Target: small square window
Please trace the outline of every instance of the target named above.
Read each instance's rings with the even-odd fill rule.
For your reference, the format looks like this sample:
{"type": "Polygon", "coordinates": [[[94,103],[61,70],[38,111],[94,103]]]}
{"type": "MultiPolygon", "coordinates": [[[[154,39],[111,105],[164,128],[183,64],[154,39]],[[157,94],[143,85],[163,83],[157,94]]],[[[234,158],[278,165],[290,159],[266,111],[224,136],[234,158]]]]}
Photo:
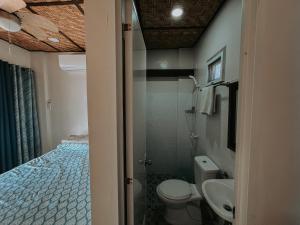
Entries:
{"type": "Polygon", "coordinates": [[[225,62],[225,48],[222,49],[222,50],[217,53],[211,58],[207,61],[208,63],[208,85],[211,84],[213,84],[221,82],[224,80],[225,62]]]}

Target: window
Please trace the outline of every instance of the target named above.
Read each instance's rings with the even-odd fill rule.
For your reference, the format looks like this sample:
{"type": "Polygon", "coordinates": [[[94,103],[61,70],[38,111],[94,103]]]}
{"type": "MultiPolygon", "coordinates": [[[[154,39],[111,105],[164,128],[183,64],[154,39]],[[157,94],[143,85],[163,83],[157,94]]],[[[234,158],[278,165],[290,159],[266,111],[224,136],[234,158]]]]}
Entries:
{"type": "Polygon", "coordinates": [[[208,62],[208,85],[217,83],[222,82],[224,78],[225,64],[225,48],[224,48],[218,52],[206,62],[208,62]]]}

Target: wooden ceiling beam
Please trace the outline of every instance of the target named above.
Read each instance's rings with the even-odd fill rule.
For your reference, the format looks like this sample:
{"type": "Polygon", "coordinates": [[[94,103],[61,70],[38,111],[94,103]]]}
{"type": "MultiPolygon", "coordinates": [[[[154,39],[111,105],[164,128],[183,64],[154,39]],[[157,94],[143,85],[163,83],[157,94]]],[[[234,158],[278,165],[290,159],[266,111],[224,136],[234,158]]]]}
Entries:
{"type": "Polygon", "coordinates": [[[78,47],[81,51],[85,51],[85,49],[83,48],[78,44],[74,41],[68,36],[63,32],[61,31],[58,32],[65,37],[67,39],[73,44],[78,47]]]}
{"type": "Polygon", "coordinates": [[[83,4],[84,2],[84,0],[80,0],[72,1],[74,0],[69,0],[67,1],[59,1],[43,2],[33,2],[27,3],[28,8],[29,7],[44,6],[57,6],[66,5],[83,4]],[[77,3],[74,3],[75,2],[77,3]]]}
{"type": "Polygon", "coordinates": [[[35,14],[36,14],[38,13],[34,11],[31,7],[27,5],[26,8],[31,12],[35,14]]]}
{"type": "Polygon", "coordinates": [[[80,11],[82,15],[84,15],[84,11],[82,7],[78,4],[75,4],[75,5],[79,11],[80,11]]]}
{"type": "Polygon", "coordinates": [[[32,7],[36,7],[40,6],[44,7],[57,6],[74,5],[76,6],[79,11],[80,11],[83,16],[84,14],[84,9],[79,5],[84,3],[84,0],[69,0],[67,1],[61,1],[43,2],[35,2],[27,3],[27,5],[29,8],[32,7]]]}
{"type": "Polygon", "coordinates": [[[29,49],[25,48],[25,47],[13,42],[9,42],[11,41],[5,39],[1,37],[0,36],[0,40],[2,40],[6,42],[10,45],[11,44],[23,49],[28,51],[32,51],[29,49]]]}
{"type": "Polygon", "coordinates": [[[81,13],[83,15],[84,15],[84,11],[80,4],[84,3],[78,0],[72,0],[74,4],[78,9],[81,13]]]}

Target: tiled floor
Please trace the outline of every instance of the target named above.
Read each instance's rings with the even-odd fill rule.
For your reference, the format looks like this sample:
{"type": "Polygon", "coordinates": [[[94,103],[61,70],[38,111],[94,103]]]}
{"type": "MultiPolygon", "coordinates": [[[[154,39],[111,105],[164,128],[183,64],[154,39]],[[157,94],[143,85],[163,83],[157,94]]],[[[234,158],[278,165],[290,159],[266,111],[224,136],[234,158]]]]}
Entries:
{"type": "MultiPolygon", "coordinates": [[[[164,205],[159,199],[156,192],[156,188],[158,184],[165,180],[170,179],[183,179],[184,181],[184,178],[180,178],[168,175],[156,174],[148,174],[147,177],[147,182],[146,205],[146,225],[170,225],[165,221],[163,216],[165,208],[164,205]]],[[[202,201],[201,203],[202,221],[202,225],[224,225],[224,221],[220,220],[216,214],[212,211],[205,201],[202,201]]]]}
{"type": "Polygon", "coordinates": [[[146,201],[146,225],[169,225],[164,219],[163,215],[164,213],[164,206],[163,204],[159,199],[156,192],[156,188],[158,184],[165,180],[175,178],[173,177],[168,175],[154,174],[147,174],[146,201]]]}
{"type": "Polygon", "coordinates": [[[156,192],[156,187],[163,181],[169,179],[175,179],[177,178],[169,175],[157,174],[147,174],[147,178],[146,203],[146,225],[169,225],[164,219],[163,215],[165,209],[164,205],[160,200],[156,192]]]}

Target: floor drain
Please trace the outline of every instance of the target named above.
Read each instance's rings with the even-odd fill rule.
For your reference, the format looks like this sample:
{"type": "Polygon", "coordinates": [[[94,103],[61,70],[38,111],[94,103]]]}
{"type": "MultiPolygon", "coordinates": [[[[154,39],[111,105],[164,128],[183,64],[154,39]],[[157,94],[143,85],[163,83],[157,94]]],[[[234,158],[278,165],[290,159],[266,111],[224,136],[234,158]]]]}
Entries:
{"type": "Polygon", "coordinates": [[[230,205],[224,204],[223,207],[226,211],[231,212],[232,212],[232,207],[228,206],[230,205]]]}

